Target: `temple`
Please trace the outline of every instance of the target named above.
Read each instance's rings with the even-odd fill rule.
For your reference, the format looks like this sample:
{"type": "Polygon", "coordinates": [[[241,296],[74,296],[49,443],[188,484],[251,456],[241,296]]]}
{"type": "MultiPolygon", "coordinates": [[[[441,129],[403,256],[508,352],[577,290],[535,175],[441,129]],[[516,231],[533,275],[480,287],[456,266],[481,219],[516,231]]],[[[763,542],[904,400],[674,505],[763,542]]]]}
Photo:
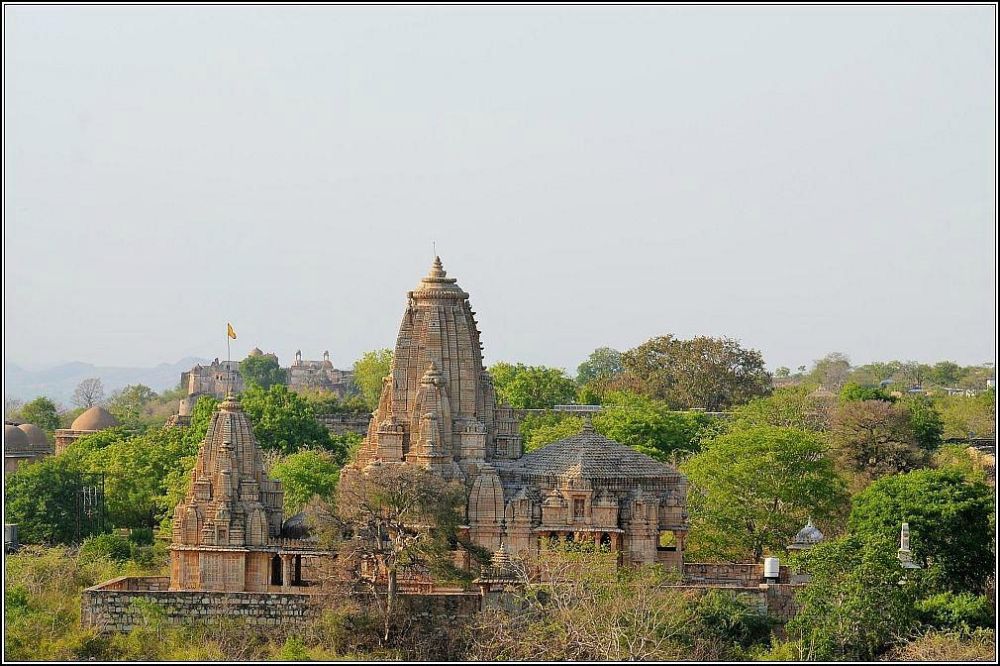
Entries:
{"type": "Polygon", "coordinates": [[[416,464],[466,484],[469,494],[467,509],[468,535],[473,542],[494,552],[504,546],[515,556],[536,555],[544,539],[592,541],[618,552],[620,564],[661,563],[681,568],[687,527],[686,480],[676,469],[599,435],[588,425],[582,433],[524,455],[517,421],[510,406],[497,404],[491,377],[484,367],[480,334],[468,295],[444,269],[436,257],[429,273],[409,295],[394,351],[391,373],[385,378],[380,400],[356,462],[344,469],[343,474],[361,473],[371,464],[416,464]]]}
{"type": "Polygon", "coordinates": [[[281,483],[266,476],[260,451],[249,422],[238,400],[230,393],[214,413],[192,473],[192,484],[185,498],[175,509],[172,528],[170,589],[245,592],[304,592],[318,578],[317,569],[324,554],[307,541],[289,538],[283,531],[283,491],[281,483]]]}

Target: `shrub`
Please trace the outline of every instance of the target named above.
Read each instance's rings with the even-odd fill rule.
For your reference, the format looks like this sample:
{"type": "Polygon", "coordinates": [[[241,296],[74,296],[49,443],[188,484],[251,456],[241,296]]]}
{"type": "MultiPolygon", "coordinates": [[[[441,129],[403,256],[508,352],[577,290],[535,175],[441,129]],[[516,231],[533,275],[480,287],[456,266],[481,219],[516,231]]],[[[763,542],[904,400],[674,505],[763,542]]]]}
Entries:
{"type": "Polygon", "coordinates": [[[922,623],[937,629],[970,631],[977,628],[987,628],[993,626],[995,617],[994,606],[986,596],[963,593],[944,592],[922,599],[916,603],[919,618],[922,623]]]}
{"type": "Polygon", "coordinates": [[[80,557],[85,559],[97,557],[117,562],[124,562],[132,557],[134,545],[127,538],[116,534],[106,533],[87,538],[80,547],[80,557]]]}

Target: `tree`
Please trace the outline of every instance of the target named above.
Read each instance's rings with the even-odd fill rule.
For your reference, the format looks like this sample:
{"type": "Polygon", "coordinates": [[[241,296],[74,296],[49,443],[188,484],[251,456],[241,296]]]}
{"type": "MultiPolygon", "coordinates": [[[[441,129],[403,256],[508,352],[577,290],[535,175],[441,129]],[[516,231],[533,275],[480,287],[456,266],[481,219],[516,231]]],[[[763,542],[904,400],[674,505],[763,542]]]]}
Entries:
{"type": "Polygon", "coordinates": [[[310,404],[299,395],[282,384],[275,384],[266,390],[256,385],[251,385],[241,395],[242,406],[252,425],[254,434],[263,450],[278,450],[286,454],[293,453],[303,448],[320,448],[330,450],[339,462],[346,453],[341,442],[332,440],[329,431],[317,420],[310,404]]]}
{"type": "Polygon", "coordinates": [[[839,460],[844,468],[858,475],[863,480],[875,479],[885,475],[914,469],[926,463],[925,453],[918,447],[908,411],[902,406],[877,400],[841,403],[836,409],[832,427],[832,438],[839,460]]]}
{"type": "Polygon", "coordinates": [[[923,395],[913,395],[904,399],[903,404],[909,413],[910,423],[919,446],[926,451],[932,451],[940,446],[944,425],[940,415],[935,408],[932,400],[923,395]]]}
{"type": "Polygon", "coordinates": [[[785,366],[781,366],[776,369],[774,376],[777,378],[786,378],[790,377],[791,373],[791,369],[785,366]]]}
{"type": "Polygon", "coordinates": [[[930,382],[935,385],[945,387],[952,387],[956,386],[962,377],[962,368],[956,363],[949,361],[942,361],[934,364],[927,374],[930,382]]]}
{"type": "Polygon", "coordinates": [[[689,453],[698,450],[700,435],[711,425],[712,417],[700,412],[680,412],[669,409],[665,403],[630,393],[618,392],[606,397],[602,411],[594,416],[592,420],[595,428],[599,433],[615,441],[629,446],[658,460],[669,461],[678,453],[689,453]]]}
{"type": "Polygon", "coordinates": [[[249,356],[241,361],[239,365],[239,371],[247,387],[255,385],[266,390],[276,384],[285,384],[287,380],[287,372],[279,366],[279,362],[274,353],[254,356],[249,356]]]}
{"type": "Polygon", "coordinates": [[[914,607],[919,578],[909,579],[896,556],[896,542],[891,540],[868,541],[851,535],[819,543],[796,558],[795,566],[812,578],[795,597],[800,609],[785,627],[788,637],[799,645],[801,660],[814,661],[872,661],[917,626],[914,607]]]}
{"type": "Polygon", "coordinates": [[[689,509],[691,516],[690,548],[704,555],[731,561],[741,561],[747,557],[759,562],[766,552],[783,551],[808,518],[830,524],[846,504],[845,490],[827,454],[827,446],[819,435],[801,430],[768,426],[757,426],[729,431],[703,443],[701,452],[688,459],[682,466],[692,487],[689,493],[689,509]]]}
{"type": "Polygon", "coordinates": [[[393,350],[386,348],[366,352],[353,366],[353,381],[367,405],[369,410],[374,410],[377,406],[382,390],[384,377],[390,374],[393,355],[393,350]]]}
{"type": "Polygon", "coordinates": [[[742,348],[737,341],[727,338],[696,337],[690,340],[680,340],[671,335],[654,338],[623,354],[622,361],[626,371],[643,382],[645,395],[665,402],[673,409],[705,408],[710,411],[723,410],[769,392],[771,381],[760,352],[742,348]]]}
{"type": "Polygon", "coordinates": [[[881,385],[882,381],[891,380],[899,374],[902,364],[898,361],[889,361],[887,362],[875,362],[854,368],[850,371],[849,378],[852,382],[863,385],[881,385]]]}
{"type": "Polygon", "coordinates": [[[112,393],[108,401],[108,411],[117,418],[120,423],[128,425],[137,425],[140,421],[146,408],[157,396],[156,392],[147,386],[140,384],[130,385],[112,393]]]}
{"type": "Polygon", "coordinates": [[[922,387],[924,383],[930,374],[931,368],[925,364],[922,364],[915,361],[907,361],[901,365],[899,372],[897,374],[898,382],[908,387],[922,387]]]}
{"type": "Polygon", "coordinates": [[[60,420],[57,408],[53,401],[48,398],[43,396],[35,399],[23,405],[20,410],[20,419],[25,422],[33,424],[49,433],[51,433],[60,426],[60,420]]]}
{"type": "Polygon", "coordinates": [[[596,349],[589,355],[588,359],[579,365],[576,381],[581,386],[598,379],[610,379],[624,372],[621,352],[609,347],[601,347],[596,349]]]}
{"type": "Polygon", "coordinates": [[[921,563],[935,589],[943,591],[983,593],[986,580],[993,568],[994,529],[989,520],[993,511],[992,492],[985,484],[967,482],[960,472],[953,470],[917,470],[877,480],[854,498],[849,521],[849,530],[861,538],[898,539],[901,523],[909,522],[911,544],[914,560],[921,563]]]}
{"type": "Polygon", "coordinates": [[[101,403],[104,399],[104,389],[102,381],[98,378],[88,378],[80,382],[76,388],[72,397],[73,404],[80,408],[87,409],[101,403]]]}
{"type": "Polygon", "coordinates": [[[520,421],[520,431],[523,440],[524,452],[530,452],[550,443],[579,434],[583,427],[585,421],[582,417],[560,412],[542,412],[540,413],[529,413],[520,421]]]}
{"type": "Polygon", "coordinates": [[[811,380],[831,391],[838,392],[847,380],[851,369],[850,360],[846,355],[835,351],[816,361],[809,376],[811,380]]]}
{"type": "Polygon", "coordinates": [[[771,395],[754,399],[743,405],[734,408],[731,419],[733,427],[759,426],[764,425],[786,428],[793,428],[817,432],[821,432],[828,429],[831,416],[829,407],[826,402],[813,399],[809,396],[812,387],[804,386],[790,386],[776,389],[771,395]]]}
{"type": "Polygon", "coordinates": [[[18,398],[10,397],[4,397],[4,416],[5,420],[10,420],[16,417],[20,410],[24,406],[24,401],[18,398]]]}
{"type": "MultiPolygon", "coordinates": [[[[76,509],[76,496],[79,491],[81,468],[79,461],[71,450],[61,455],[44,458],[29,465],[23,465],[5,479],[5,521],[18,524],[19,540],[23,543],[72,543],[76,537],[77,520],[76,509]]],[[[86,537],[90,533],[84,532],[80,537],[86,537]]]]}
{"type": "Polygon", "coordinates": [[[689,627],[694,618],[691,606],[680,592],[667,586],[672,580],[661,568],[652,566],[617,570],[614,553],[579,545],[543,548],[535,565],[544,584],[532,584],[520,562],[515,564],[514,575],[523,582],[512,594],[514,603],[487,607],[474,620],[470,658],[474,660],[507,661],[604,661],[677,660],[690,656],[689,627]]]}
{"type": "Polygon", "coordinates": [[[853,382],[848,382],[840,389],[839,398],[843,401],[854,401],[879,400],[887,402],[894,402],[897,400],[883,389],[879,387],[868,385],[863,385],[853,382]]]}
{"type": "MultiPolygon", "coordinates": [[[[459,543],[458,527],[464,522],[465,488],[458,482],[448,482],[432,472],[413,465],[377,465],[342,478],[338,486],[334,520],[339,532],[351,534],[354,538],[339,539],[335,545],[337,560],[352,581],[368,590],[383,620],[383,641],[387,643],[398,603],[399,579],[425,578],[454,580],[467,575],[455,567],[452,545],[459,543]]],[[[472,544],[462,543],[463,547],[482,556],[472,544]]]]}
{"type": "Polygon", "coordinates": [[[551,408],[558,404],[572,403],[576,396],[576,384],[562,369],[540,366],[527,366],[521,363],[515,364],[499,362],[489,368],[497,397],[499,402],[506,402],[516,409],[540,409],[551,408]]]}
{"type": "Polygon", "coordinates": [[[269,475],[283,483],[284,495],[284,512],[286,516],[292,516],[300,512],[305,505],[315,496],[325,499],[331,498],[336,487],[340,467],[333,455],[326,451],[307,449],[282,457],[269,469],[269,475]]]}
{"type": "Polygon", "coordinates": [[[996,400],[994,388],[974,396],[957,395],[936,397],[934,403],[941,415],[943,428],[942,437],[946,438],[991,437],[995,435],[995,410],[996,400]]]}

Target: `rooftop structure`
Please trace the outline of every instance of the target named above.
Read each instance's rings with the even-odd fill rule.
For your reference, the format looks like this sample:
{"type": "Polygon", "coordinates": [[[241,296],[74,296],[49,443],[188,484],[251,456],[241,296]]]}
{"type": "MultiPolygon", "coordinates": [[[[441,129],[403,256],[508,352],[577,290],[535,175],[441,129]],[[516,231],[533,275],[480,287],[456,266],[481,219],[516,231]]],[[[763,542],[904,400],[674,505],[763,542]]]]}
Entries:
{"type": "Polygon", "coordinates": [[[86,410],[76,418],[68,429],[59,429],[55,431],[55,447],[56,453],[60,453],[82,436],[91,434],[120,425],[119,421],[103,407],[96,405],[86,410]]]}

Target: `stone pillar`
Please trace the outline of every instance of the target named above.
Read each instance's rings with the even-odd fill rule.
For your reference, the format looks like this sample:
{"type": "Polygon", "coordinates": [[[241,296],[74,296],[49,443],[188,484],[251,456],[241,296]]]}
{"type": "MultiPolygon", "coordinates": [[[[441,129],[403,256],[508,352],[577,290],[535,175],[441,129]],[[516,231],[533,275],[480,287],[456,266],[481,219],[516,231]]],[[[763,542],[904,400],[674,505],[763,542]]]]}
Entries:
{"type": "Polygon", "coordinates": [[[281,554],[282,576],[282,592],[290,592],[292,571],[292,555],[288,554],[281,554]]]}

